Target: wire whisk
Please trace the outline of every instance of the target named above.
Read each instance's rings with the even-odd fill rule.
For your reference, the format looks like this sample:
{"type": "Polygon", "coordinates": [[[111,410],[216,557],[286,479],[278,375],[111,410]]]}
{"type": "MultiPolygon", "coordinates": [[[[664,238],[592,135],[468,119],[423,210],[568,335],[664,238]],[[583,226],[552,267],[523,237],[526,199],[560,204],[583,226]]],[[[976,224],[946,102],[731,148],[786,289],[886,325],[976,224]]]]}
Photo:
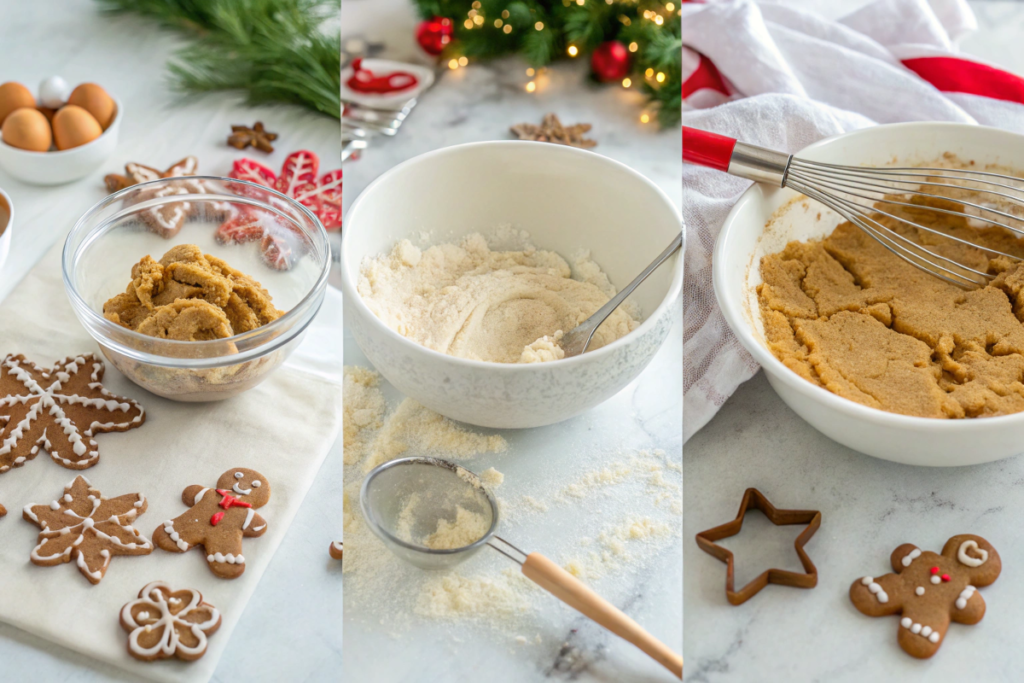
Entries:
{"type": "Polygon", "coordinates": [[[977,264],[966,263],[943,252],[941,242],[934,244],[924,236],[932,235],[979,250],[994,258],[1003,257],[1012,262],[1022,261],[1021,257],[957,234],[951,230],[934,227],[934,220],[943,216],[964,218],[968,227],[979,231],[1004,230],[1015,239],[1024,237],[1024,179],[991,172],[949,168],[899,167],[855,167],[807,160],[704,131],[683,127],[683,157],[685,161],[725,171],[733,175],[792,189],[826,206],[862,230],[896,256],[927,273],[959,287],[971,288],[984,286],[996,276],[977,264]]]}

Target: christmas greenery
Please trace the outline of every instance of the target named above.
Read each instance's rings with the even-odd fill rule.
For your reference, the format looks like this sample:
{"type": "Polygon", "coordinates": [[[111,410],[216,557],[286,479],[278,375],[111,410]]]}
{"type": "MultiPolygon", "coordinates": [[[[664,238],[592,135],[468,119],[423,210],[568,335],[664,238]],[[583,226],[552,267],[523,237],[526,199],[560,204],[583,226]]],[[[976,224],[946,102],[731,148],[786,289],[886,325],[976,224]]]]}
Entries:
{"type": "Polygon", "coordinates": [[[545,66],[556,59],[572,57],[571,49],[575,48],[577,58],[584,58],[605,41],[618,41],[629,47],[632,58],[632,83],[639,83],[657,112],[661,126],[677,126],[681,117],[681,21],[678,13],[680,0],[665,2],[657,0],[420,0],[414,0],[424,19],[436,16],[451,19],[454,29],[454,38],[445,55],[488,58],[508,54],[521,54],[532,67],[545,66]]]}
{"type": "Polygon", "coordinates": [[[244,91],[250,104],[285,102],[301,105],[336,118],[340,117],[340,39],[337,30],[329,34],[323,30],[325,22],[336,18],[339,10],[339,0],[97,0],[110,12],[139,14],[185,34],[190,40],[189,44],[177,52],[168,67],[174,84],[181,91],[193,93],[227,90],[244,91]]]}

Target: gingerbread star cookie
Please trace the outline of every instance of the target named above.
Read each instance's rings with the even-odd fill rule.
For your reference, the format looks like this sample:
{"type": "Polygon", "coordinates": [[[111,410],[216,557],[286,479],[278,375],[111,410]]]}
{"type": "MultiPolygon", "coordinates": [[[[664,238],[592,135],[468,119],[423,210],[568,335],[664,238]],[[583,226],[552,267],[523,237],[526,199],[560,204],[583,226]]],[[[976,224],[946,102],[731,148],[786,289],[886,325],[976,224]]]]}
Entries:
{"type": "Polygon", "coordinates": [[[0,474],[35,458],[42,446],[56,462],[69,469],[81,470],[95,465],[100,455],[98,445],[93,438],[98,433],[124,431],[140,426],[146,420],[143,408],[133,400],[116,396],[103,387],[104,364],[92,354],[63,359],[51,369],[37,366],[20,355],[7,355],[0,364],[0,474]]]}
{"type": "Polygon", "coordinates": [[[147,509],[146,498],[140,494],[127,494],[111,499],[105,498],[84,476],[80,475],[65,488],[63,496],[47,505],[30,503],[23,510],[23,518],[41,528],[38,538],[38,544],[30,554],[31,562],[39,566],[52,566],[75,561],[81,573],[93,584],[98,584],[105,574],[113,556],[147,555],[153,551],[153,544],[130,524],[147,509]]]}
{"type": "Polygon", "coordinates": [[[267,523],[255,510],[265,505],[270,500],[270,484],[263,475],[251,469],[235,468],[223,473],[213,489],[194,485],[187,487],[182,494],[182,501],[191,508],[185,513],[166,522],[154,532],[154,541],[160,548],[172,552],[185,552],[196,546],[203,546],[210,571],[222,578],[236,578],[244,572],[245,559],[242,553],[242,538],[260,536],[266,531],[267,523]]]}
{"type": "Polygon", "coordinates": [[[964,534],[954,536],[947,541],[941,554],[921,550],[912,544],[903,544],[893,551],[890,560],[894,572],[880,577],[866,576],[854,581],[850,589],[850,599],[859,611],[869,616],[901,615],[897,639],[903,650],[917,658],[928,658],[935,654],[944,640],[951,621],[969,625],[978,623],[984,616],[986,607],[984,599],[976,590],[995,582],[1001,571],[1001,561],[998,553],[988,541],[976,535],[964,534]]]}
{"type": "Polygon", "coordinates": [[[190,589],[172,591],[166,583],[157,581],[146,585],[139,593],[138,598],[125,604],[120,613],[120,625],[129,634],[127,646],[130,656],[143,661],[155,661],[172,657],[185,661],[193,661],[203,656],[207,650],[208,637],[217,631],[221,623],[221,615],[214,606],[203,601],[203,596],[198,590],[190,589]]]}

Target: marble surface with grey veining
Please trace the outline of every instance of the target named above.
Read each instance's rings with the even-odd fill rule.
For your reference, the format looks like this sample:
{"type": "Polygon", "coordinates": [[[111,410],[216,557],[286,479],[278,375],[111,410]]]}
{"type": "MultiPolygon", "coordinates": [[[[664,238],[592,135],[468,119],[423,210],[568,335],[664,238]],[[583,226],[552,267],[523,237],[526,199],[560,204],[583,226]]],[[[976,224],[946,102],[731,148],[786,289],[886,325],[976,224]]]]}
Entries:
{"type": "MultiPolygon", "coordinates": [[[[394,165],[424,152],[459,143],[510,138],[509,125],[526,121],[538,123],[546,112],[556,112],[564,123],[591,122],[595,151],[625,163],[651,179],[679,204],[681,140],[678,130],[663,131],[639,121],[643,97],[618,86],[599,86],[588,81],[586,63],[563,63],[547,71],[534,94],[525,92],[526,65],[515,58],[443,72],[437,84],[424,95],[400,132],[392,139],[375,138],[360,158],[344,165],[347,205],[371,182],[394,165]]],[[[548,680],[652,683],[673,678],[635,649],[550,598],[517,632],[482,624],[420,621],[398,628],[399,615],[386,595],[375,608],[364,608],[366,600],[346,580],[345,673],[347,680],[449,682],[489,681],[514,683],[548,680]]],[[[639,378],[607,402],[574,419],[542,429],[500,432],[510,443],[509,453],[474,458],[471,468],[477,471],[492,466],[507,475],[498,497],[533,491],[538,498],[622,453],[645,448],[661,448],[677,461],[681,454],[681,322],[678,316],[665,344],[639,378]]],[[[594,581],[595,588],[678,652],[682,645],[681,540],[678,536],[628,569],[594,581]]],[[[649,501],[621,496],[606,498],[597,498],[523,519],[507,529],[515,545],[563,560],[592,529],[649,508],[649,501]]],[[[417,21],[404,2],[393,0],[345,0],[342,30],[387,43],[383,57],[405,60],[424,60],[410,37],[417,21]]],[[[467,573],[510,562],[487,550],[463,565],[467,573]]],[[[368,363],[352,339],[346,334],[345,365],[368,363]]],[[[412,569],[394,580],[421,581],[412,569]]],[[[391,402],[401,398],[386,386],[391,402]]]]}

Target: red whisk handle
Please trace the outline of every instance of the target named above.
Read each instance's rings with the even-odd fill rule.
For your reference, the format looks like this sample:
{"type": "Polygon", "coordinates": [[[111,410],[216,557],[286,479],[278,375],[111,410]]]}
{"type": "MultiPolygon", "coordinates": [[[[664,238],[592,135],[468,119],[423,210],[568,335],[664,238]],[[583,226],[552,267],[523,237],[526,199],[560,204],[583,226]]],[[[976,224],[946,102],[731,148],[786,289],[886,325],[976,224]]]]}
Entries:
{"type": "Polygon", "coordinates": [[[714,133],[684,126],[682,130],[683,150],[683,161],[724,171],[728,171],[734,148],[737,143],[736,139],[714,133]]]}
{"type": "Polygon", "coordinates": [[[788,154],[762,147],[741,142],[726,136],[683,126],[683,161],[727,172],[732,175],[779,186],[783,186],[792,156],[788,154]]]}

